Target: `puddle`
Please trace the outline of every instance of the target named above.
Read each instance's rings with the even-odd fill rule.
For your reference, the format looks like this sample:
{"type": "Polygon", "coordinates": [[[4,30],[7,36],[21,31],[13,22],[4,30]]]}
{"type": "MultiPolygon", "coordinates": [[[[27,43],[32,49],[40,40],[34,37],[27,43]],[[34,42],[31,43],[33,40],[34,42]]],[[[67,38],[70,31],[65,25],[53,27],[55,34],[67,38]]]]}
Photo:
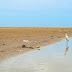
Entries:
{"type": "Polygon", "coordinates": [[[0,72],[72,72],[72,38],[70,38],[70,40],[68,44],[69,44],[69,47],[66,48],[66,41],[63,41],[59,43],[52,45],[44,47],[39,50],[32,51],[24,54],[13,57],[10,58],[0,63],[0,72]]]}

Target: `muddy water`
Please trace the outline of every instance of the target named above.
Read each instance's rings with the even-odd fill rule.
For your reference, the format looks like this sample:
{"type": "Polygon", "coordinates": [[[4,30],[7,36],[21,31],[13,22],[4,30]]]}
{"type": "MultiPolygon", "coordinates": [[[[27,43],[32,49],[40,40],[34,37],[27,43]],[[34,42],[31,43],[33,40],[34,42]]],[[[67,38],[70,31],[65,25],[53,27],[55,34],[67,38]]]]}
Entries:
{"type": "Polygon", "coordinates": [[[68,42],[69,47],[66,48],[66,41],[63,41],[59,43],[52,45],[44,47],[39,50],[32,51],[21,55],[18,55],[14,57],[12,57],[0,63],[0,72],[72,72],[72,38],[70,38],[69,44],[68,42]]]}

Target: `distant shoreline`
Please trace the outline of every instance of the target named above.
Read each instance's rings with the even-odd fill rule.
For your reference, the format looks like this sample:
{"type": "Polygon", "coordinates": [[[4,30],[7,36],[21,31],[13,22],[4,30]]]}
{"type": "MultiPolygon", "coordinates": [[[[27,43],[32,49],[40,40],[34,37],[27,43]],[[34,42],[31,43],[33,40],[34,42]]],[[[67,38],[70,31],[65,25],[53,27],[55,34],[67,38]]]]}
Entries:
{"type": "Polygon", "coordinates": [[[21,27],[17,26],[19,27],[15,26],[0,26],[0,28],[72,28],[72,27],[22,27],[24,26],[21,27]]]}

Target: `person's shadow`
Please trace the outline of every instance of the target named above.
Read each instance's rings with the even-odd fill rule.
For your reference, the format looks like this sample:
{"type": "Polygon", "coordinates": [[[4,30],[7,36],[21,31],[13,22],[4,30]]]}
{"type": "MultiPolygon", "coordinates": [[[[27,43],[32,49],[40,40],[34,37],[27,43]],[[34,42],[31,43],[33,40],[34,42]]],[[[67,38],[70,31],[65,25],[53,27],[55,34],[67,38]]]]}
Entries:
{"type": "Polygon", "coordinates": [[[66,56],[69,49],[69,47],[67,47],[65,51],[65,54],[66,56]]]}

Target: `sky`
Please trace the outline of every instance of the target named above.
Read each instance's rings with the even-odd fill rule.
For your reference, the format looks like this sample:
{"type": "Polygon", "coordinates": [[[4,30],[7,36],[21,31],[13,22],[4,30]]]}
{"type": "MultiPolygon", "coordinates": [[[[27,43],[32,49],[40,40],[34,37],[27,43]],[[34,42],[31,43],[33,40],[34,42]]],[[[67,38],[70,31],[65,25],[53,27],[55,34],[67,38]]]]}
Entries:
{"type": "Polygon", "coordinates": [[[72,0],[0,0],[0,24],[1,28],[3,26],[13,26],[17,27],[15,26],[20,27],[18,26],[23,27],[72,27],[72,0]]]}

